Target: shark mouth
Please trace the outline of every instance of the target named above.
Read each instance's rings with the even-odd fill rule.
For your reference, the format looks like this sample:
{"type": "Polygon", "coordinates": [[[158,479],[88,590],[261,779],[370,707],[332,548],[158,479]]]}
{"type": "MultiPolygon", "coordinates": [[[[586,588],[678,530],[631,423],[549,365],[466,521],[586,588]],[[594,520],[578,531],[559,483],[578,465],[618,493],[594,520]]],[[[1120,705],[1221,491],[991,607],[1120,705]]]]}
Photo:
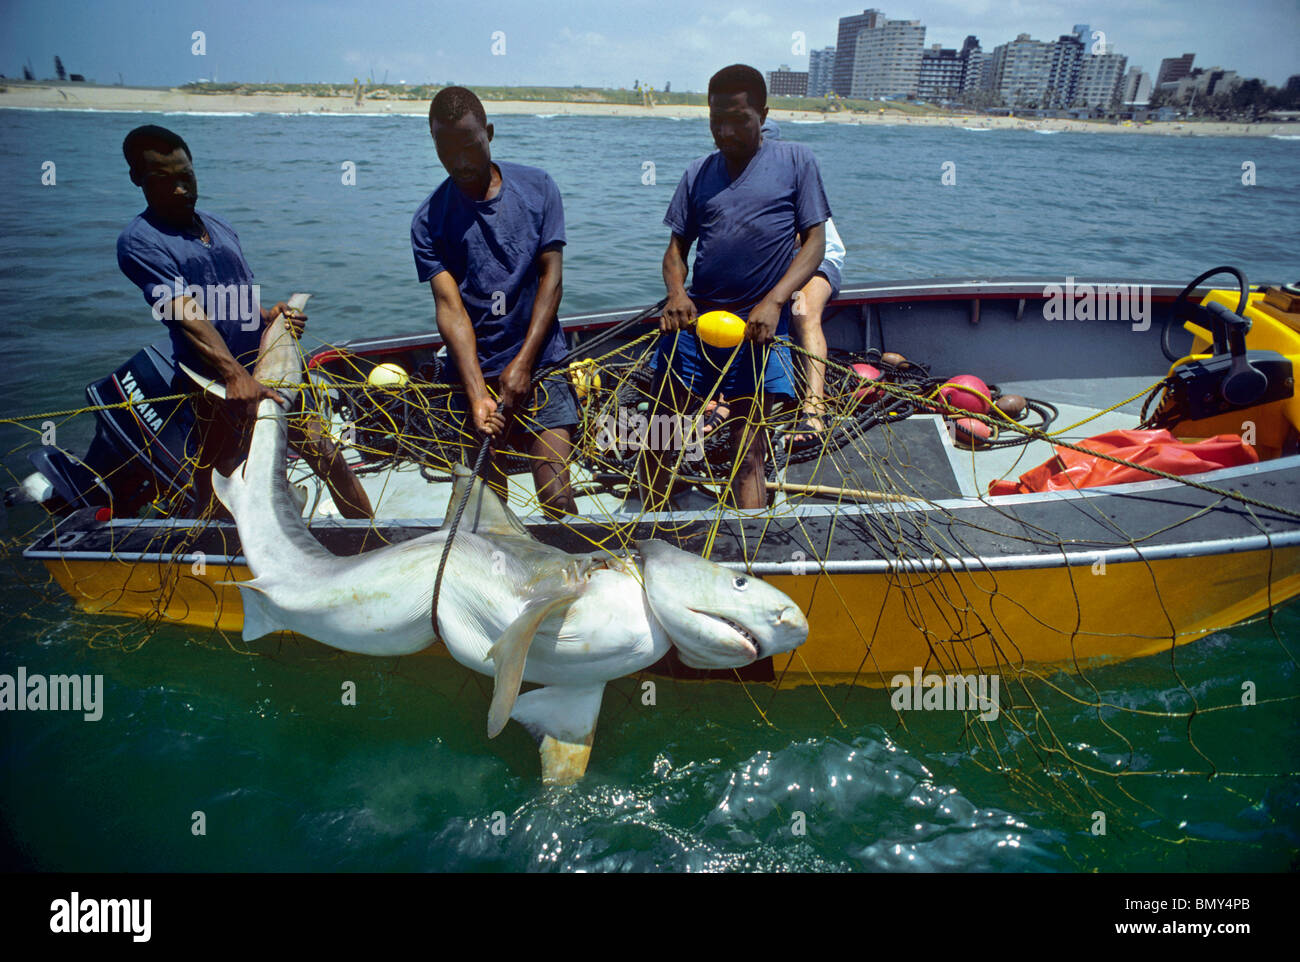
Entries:
{"type": "Polygon", "coordinates": [[[707,618],[721,622],[729,627],[739,635],[741,639],[753,649],[755,659],[761,657],[760,643],[753,634],[738,623],[723,616],[699,611],[695,609],[688,609],[693,612],[707,618]]]}

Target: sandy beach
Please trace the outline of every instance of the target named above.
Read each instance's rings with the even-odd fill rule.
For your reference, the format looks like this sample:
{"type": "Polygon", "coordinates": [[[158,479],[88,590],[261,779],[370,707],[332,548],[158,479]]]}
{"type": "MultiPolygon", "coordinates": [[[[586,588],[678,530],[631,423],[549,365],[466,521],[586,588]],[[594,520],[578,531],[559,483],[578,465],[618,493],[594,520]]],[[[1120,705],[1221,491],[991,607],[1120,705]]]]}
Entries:
{"type": "MultiPolygon", "coordinates": [[[[371,95],[357,105],[350,94],[331,97],[286,93],[200,94],[177,89],[95,86],[68,84],[7,86],[0,94],[0,108],[90,110],[177,113],[239,114],[244,113],[361,115],[426,114],[429,102],[371,95]]],[[[1267,123],[1173,122],[1140,124],[970,115],[920,115],[891,110],[830,112],[773,109],[770,116],[778,122],[943,126],[982,129],[1003,129],[1186,136],[1247,136],[1300,135],[1300,124],[1267,123]]],[[[707,107],[692,105],[662,105],[651,107],[603,103],[485,100],[488,114],[517,114],[589,116],[707,118],[707,107]]]]}

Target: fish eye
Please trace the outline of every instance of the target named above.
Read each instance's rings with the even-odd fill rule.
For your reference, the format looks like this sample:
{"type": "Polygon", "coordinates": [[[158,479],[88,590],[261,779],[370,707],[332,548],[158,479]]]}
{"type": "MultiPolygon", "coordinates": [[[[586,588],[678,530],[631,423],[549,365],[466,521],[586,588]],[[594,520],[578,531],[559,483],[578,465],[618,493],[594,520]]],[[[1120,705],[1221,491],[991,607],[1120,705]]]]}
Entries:
{"type": "Polygon", "coordinates": [[[736,590],[745,591],[748,586],[748,579],[741,577],[736,577],[733,581],[733,585],[736,590]]]}

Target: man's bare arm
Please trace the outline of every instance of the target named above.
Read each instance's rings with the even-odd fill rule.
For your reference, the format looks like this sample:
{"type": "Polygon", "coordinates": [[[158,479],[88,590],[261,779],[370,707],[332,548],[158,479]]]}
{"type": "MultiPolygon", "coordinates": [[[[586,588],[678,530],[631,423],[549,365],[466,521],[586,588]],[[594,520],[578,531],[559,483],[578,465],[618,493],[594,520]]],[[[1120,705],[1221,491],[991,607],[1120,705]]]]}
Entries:
{"type": "Polygon", "coordinates": [[[435,301],[435,323],[455,362],[465,389],[473,428],[483,434],[496,435],[504,430],[504,419],[498,411],[496,401],[489,393],[478,359],[476,338],[471,321],[463,303],[457,283],[449,272],[443,271],[430,280],[430,285],[435,301]]]}
{"type": "Polygon", "coordinates": [[[448,271],[442,271],[429,282],[435,302],[435,319],[436,325],[456,364],[468,398],[472,402],[488,397],[487,387],[478,360],[476,338],[471,321],[465,308],[455,279],[448,271]]]}
{"type": "Polygon", "coordinates": [[[257,381],[234,357],[220,334],[206,317],[199,303],[185,295],[172,301],[172,316],[188,342],[210,369],[214,371],[226,389],[227,401],[237,406],[242,405],[244,417],[255,417],[257,404],[264,398],[270,398],[287,407],[287,402],[279,393],[257,381]]]}
{"type": "Polygon", "coordinates": [[[777,303],[783,304],[790,299],[813,277],[824,258],[825,246],[825,223],[822,222],[806,229],[800,234],[801,248],[784,275],[769,293],[767,297],[777,303]]]}
{"type": "Polygon", "coordinates": [[[767,343],[775,335],[783,307],[805,283],[813,276],[824,257],[825,241],[825,229],[823,221],[800,232],[802,246],[784,275],[751,312],[749,316],[746,331],[746,338],[761,343],[767,343]]]}
{"type": "Polygon", "coordinates": [[[696,320],[696,309],[686,292],[685,283],[687,272],[686,258],[689,252],[690,242],[675,233],[670,236],[670,241],[663,260],[663,276],[668,297],[660,322],[660,331],[673,331],[687,327],[696,320]]]}
{"type": "Polygon", "coordinates": [[[523,344],[516,358],[531,371],[548,335],[552,320],[556,317],[562,297],[562,251],[559,247],[543,251],[538,257],[539,271],[539,283],[531,314],[529,327],[523,344]]]}
{"type": "Polygon", "coordinates": [[[501,373],[500,380],[502,399],[506,407],[515,407],[519,401],[526,398],[537,358],[550,331],[552,321],[557,315],[562,295],[562,250],[557,247],[542,251],[538,257],[539,275],[538,290],[533,304],[528,330],[517,354],[501,373]]]}

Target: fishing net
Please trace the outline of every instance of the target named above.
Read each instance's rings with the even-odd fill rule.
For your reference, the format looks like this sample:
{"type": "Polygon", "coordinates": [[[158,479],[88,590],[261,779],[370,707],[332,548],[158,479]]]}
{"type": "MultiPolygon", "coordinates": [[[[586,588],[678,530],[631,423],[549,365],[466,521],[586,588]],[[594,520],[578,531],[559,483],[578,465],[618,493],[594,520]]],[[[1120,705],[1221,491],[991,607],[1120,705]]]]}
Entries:
{"type": "MultiPolygon", "coordinates": [[[[1100,499],[1080,498],[1070,510],[1093,519],[1086,547],[1099,562],[1047,565],[1081,547],[1027,514],[984,499],[979,513],[963,509],[901,427],[946,414],[986,424],[986,443],[956,441],[963,458],[1037,441],[1074,447],[1084,425],[1134,397],[1061,428],[1051,400],[1028,398],[1013,416],[994,406],[985,415],[952,407],[941,392],[950,373],[875,352],[829,352],[821,401],[779,405],[719,396],[721,379],[673,420],[653,420],[664,413],[664,383],[653,371],[657,334],[652,331],[575,364],[538,390],[575,390],[581,418],[568,467],[584,516],[557,523],[567,549],[621,552],[648,534],[670,540],[689,532],[691,550],[772,576],[810,615],[814,631],[807,645],[763,675],[723,673],[761,726],[806,728],[812,713],[823,731],[851,731],[865,705],[891,730],[924,740],[997,776],[1037,808],[1087,820],[1099,811],[1161,826],[1153,784],[1179,779],[1207,798],[1226,794],[1248,807],[1295,786],[1297,679],[1294,645],[1284,634],[1293,609],[1279,607],[1297,589],[1294,560],[1270,539],[1298,514],[1255,494],[1174,478],[1198,496],[1166,507],[1157,528],[1140,515],[1116,517],[1100,499]],[[1191,569],[1145,556],[1161,535],[1222,509],[1251,520],[1264,545],[1240,577],[1250,598],[1252,662],[1270,677],[1235,675],[1222,649],[1235,637],[1181,616],[1197,590],[1171,582],[1191,569]],[[754,437],[761,448],[769,507],[738,522],[736,445],[754,437]],[[642,497],[651,447],[676,476],[676,513],[651,513],[642,497]],[[830,670],[818,670],[819,625],[833,628],[839,653],[830,670]],[[1243,731],[1290,731],[1281,744],[1245,749],[1243,731]],[[992,543],[1005,555],[1037,556],[1036,568],[999,564],[992,543]],[[997,679],[996,709],[977,693],[980,679],[997,679]],[[847,561],[884,560],[865,575],[847,570],[847,561]],[[1104,656],[1111,650],[1142,653],[1132,662],[1104,656]],[[945,711],[917,711],[928,696],[945,711]],[[747,415],[709,419],[719,407],[747,415]],[[1043,663],[1044,637],[1059,656],[1043,663]],[[911,658],[886,654],[901,645],[911,658]]],[[[39,642],[74,631],[91,646],[136,651],[169,622],[185,622],[192,641],[252,656],[267,652],[265,642],[242,643],[235,612],[196,564],[194,543],[212,529],[216,509],[183,523],[157,524],[178,514],[179,493],[160,489],[139,512],[135,562],[107,559],[56,579],[46,566],[22,558],[23,548],[64,520],[31,506],[10,509],[3,544],[3,628],[39,642]],[[200,627],[193,613],[195,593],[208,593],[214,623],[200,627]],[[70,616],[69,590],[86,611],[70,616]],[[129,621],[106,613],[134,611],[129,621]]],[[[400,383],[375,386],[376,360],[337,349],[308,379],[301,412],[352,453],[357,475],[385,479],[377,494],[412,474],[429,483],[448,482],[453,464],[472,463],[479,442],[449,404],[454,388],[431,353],[400,383]]],[[[42,443],[43,432],[93,414],[86,408],[3,420],[9,483],[22,481],[25,454],[42,443]]],[[[511,485],[512,506],[521,517],[542,512],[527,480],[534,458],[512,449],[499,455],[505,473],[526,483],[511,485]]],[[[801,396],[817,360],[789,343],[801,396]]],[[[325,501],[321,484],[299,470],[309,516],[325,501]]],[[[381,510],[366,547],[395,540],[381,510]]],[[[1012,460],[1000,474],[1008,477],[1033,465],[1012,460]]],[[[515,414],[526,425],[536,412],[527,406],[515,414]]],[[[1194,825],[1169,840],[1196,838],[1194,825]]]]}

